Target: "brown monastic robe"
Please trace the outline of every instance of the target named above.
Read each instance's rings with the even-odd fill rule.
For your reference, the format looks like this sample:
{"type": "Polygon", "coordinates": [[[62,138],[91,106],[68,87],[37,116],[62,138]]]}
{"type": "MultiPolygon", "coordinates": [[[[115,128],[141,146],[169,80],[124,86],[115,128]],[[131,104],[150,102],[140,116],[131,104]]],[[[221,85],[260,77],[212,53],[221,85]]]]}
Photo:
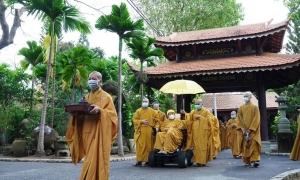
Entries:
{"type": "Polygon", "coordinates": [[[250,134],[250,140],[248,143],[245,138],[246,137],[243,137],[242,146],[243,162],[245,163],[249,163],[253,162],[260,161],[261,145],[260,124],[260,113],[258,107],[251,102],[248,102],[241,106],[238,111],[238,116],[237,116],[239,121],[237,129],[245,128],[245,131],[249,130],[253,131],[250,134]]]}
{"type": "Polygon", "coordinates": [[[80,180],[109,180],[110,162],[110,153],[112,145],[117,135],[118,117],[111,96],[100,88],[94,92],[95,93],[91,92],[86,96],[86,100],[93,105],[97,105],[100,109],[100,114],[95,115],[77,116],[71,116],[68,126],[66,134],[66,140],[69,144],[72,161],[75,165],[85,156],[80,177],[80,180]]]}
{"type": "Polygon", "coordinates": [[[300,114],[299,117],[297,121],[298,121],[298,129],[296,138],[294,144],[292,151],[290,155],[290,159],[296,161],[296,160],[299,161],[300,159],[300,114]]]}
{"type": "Polygon", "coordinates": [[[159,128],[158,117],[158,113],[153,109],[149,107],[145,108],[147,109],[141,108],[137,109],[133,116],[132,121],[133,119],[134,128],[135,132],[134,133],[134,140],[136,147],[136,156],[137,162],[148,162],[148,156],[150,151],[153,150],[155,138],[153,137],[156,137],[152,135],[153,130],[152,127],[159,128]],[[142,124],[141,120],[145,119],[148,121],[149,125],[142,124]]]}

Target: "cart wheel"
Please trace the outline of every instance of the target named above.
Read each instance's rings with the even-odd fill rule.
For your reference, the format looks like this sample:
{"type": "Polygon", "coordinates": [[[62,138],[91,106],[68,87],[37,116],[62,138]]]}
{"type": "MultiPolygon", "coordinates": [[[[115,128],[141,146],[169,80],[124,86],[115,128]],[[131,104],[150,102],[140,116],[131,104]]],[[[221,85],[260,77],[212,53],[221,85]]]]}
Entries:
{"type": "Polygon", "coordinates": [[[188,164],[188,159],[186,151],[179,151],[177,162],[179,167],[182,168],[187,168],[188,164]]]}
{"type": "Polygon", "coordinates": [[[193,164],[192,159],[193,155],[193,151],[191,150],[187,150],[186,153],[187,154],[188,166],[192,166],[193,164]]]}
{"type": "Polygon", "coordinates": [[[157,151],[154,150],[150,151],[148,158],[148,163],[150,167],[157,167],[158,165],[156,161],[156,157],[155,156],[156,152],[157,151]]]}

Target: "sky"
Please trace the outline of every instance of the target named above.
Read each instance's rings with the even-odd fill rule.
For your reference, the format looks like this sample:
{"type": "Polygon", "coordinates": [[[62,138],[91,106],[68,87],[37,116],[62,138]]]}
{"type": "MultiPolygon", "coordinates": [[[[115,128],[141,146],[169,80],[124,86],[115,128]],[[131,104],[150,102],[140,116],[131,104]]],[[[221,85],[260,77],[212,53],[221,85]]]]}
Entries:
{"type": "MultiPolygon", "coordinates": [[[[259,23],[268,21],[271,19],[273,19],[272,23],[277,23],[287,19],[288,9],[283,5],[282,0],[235,0],[239,3],[242,3],[244,10],[245,15],[244,20],[239,24],[242,25],[259,23]]],[[[18,51],[23,47],[27,47],[26,41],[31,40],[40,41],[40,36],[41,24],[38,20],[31,16],[27,17],[25,12],[22,18],[22,27],[18,30],[13,44],[1,50],[0,51],[0,63],[4,62],[10,64],[12,68],[19,67],[19,62],[23,57],[18,55],[18,51]]],[[[118,54],[118,36],[112,33],[104,31],[105,30],[100,31],[94,28],[95,23],[98,18],[102,15],[100,12],[95,10],[80,3],[71,3],[76,5],[84,15],[91,24],[93,28],[92,34],[88,35],[89,42],[91,47],[99,47],[103,49],[107,57],[118,54]]],[[[101,0],[83,0],[81,1],[93,7],[93,8],[100,9],[105,14],[109,14],[111,11],[111,5],[115,4],[119,5],[122,1],[123,2],[127,3],[126,0],[111,0],[107,1],[101,0]]],[[[64,39],[62,40],[66,42],[71,41],[77,42],[80,34],[75,32],[64,34],[64,39]]],[[[12,15],[7,15],[8,23],[12,23],[12,15]]],[[[123,51],[123,57],[128,58],[127,52],[123,51]]],[[[129,4],[127,4],[130,11],[135,14],[129,4]]],[[[284,42],[285,44],[287,41],[287,37],[285,37],[284,42]]],[[[1,30],[0,35],[1,37],[1,30]]]]}

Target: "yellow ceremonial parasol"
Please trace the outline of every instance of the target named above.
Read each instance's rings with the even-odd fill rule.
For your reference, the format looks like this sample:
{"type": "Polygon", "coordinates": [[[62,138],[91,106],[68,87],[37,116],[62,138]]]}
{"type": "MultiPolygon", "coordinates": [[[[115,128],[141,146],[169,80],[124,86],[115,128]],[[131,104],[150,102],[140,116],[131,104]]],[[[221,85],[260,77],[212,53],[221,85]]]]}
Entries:
{"type": "Polygon", "coordinates": [[[158,91],[160,91],[164,93],[181,94],[190,94],[205,93],[205,91],[200,85],[193,81],[189,80],[175,80],[167,83],[158,91]]]}

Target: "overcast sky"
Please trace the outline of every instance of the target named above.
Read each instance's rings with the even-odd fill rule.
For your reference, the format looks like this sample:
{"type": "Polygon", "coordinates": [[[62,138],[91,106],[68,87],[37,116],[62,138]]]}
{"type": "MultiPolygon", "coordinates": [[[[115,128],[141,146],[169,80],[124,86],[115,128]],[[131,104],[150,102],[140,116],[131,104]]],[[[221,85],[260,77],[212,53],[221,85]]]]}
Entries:
{"type": "MultiPolygon", "coordinates": [[[[282,0],[237,0],[237,2],[242,3],[244,8],[245,16],[244,20],[241,23],[241,25],[259,23],[268,21],[273,18],[272,24],[273,23],[281,22],[287,18],[288,9],[283,5],[282,0]]],[[[1,50],[0,51],[0,63],[6,62],[14,66],[19,66],[18,63],[22,57],[17,55],[18,51],[23,47],[27,47],[26,41],[31,40],[39,41],[40,35],[41,23],[36,19],[32,17],[27,17],[25,13],[22,17],[22,29],[18,29],[15,40],[14,44],[11,45],[1,50]]],[[[94,28],[92,34],[88,35],[89,42],[91,47],[100,47],[105,50],[106,57],[118,54],[118,39],[117,35],[112,33],[98,30],[94,28]]],[[[120,4],[120,2],[126,2],[126,0],[111,0],[107,1],[101,0],[84,0],[84,2],[92,6],[97,9],[103,7],[101,11],[106,14],[110,13],[112,4],[120,4]]],[[[84,14],[93,27],[98,17],[101,16],[101,13],[79,3],[77,5],[84,14]]],[[[79,33],[73,33],[64,34],[64,41],[73,41],[77,42],[79,38],[79,33]]],[[[124,51],[123,53],[123,57],[128,57],[124,51]]],[[[11,14],[6,17],[12,19],[11,14]]],[[[287,42],[287,38],[285,38],[284,42],[287,42]]],[[[128,7],[131,9],[129,4],[128,7]]]]}

